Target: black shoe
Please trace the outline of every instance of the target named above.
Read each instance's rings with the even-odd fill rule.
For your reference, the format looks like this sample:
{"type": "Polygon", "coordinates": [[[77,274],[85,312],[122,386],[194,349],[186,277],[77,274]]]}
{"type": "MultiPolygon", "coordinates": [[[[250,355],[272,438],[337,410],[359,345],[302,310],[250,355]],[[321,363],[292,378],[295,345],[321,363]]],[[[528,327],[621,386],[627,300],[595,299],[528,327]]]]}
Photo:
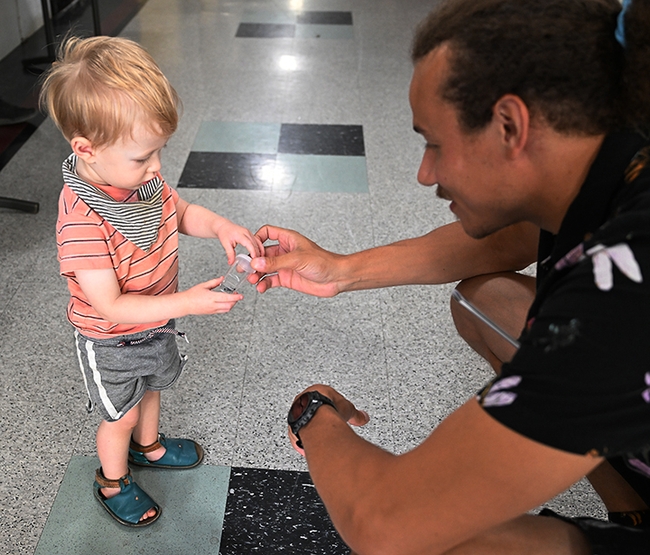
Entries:
{"type": "Polygon", "coordinates": [[[624,526],[642,528],[650,529],[650,510],[645,510],[641,511],[617,512],[608,512],[608,521],[617,524],[624,526]]]}
{"type": "Polygon", "coordinates": [[[641,527],[630,527],[587,517],[570,518],[559,515],[548,509],[543,509],[538,515],[542,517],[554,517],[577,526],[586,537],[591,546],[594,555],[648,555],[650,551],[650,529],[641,527]]]}
{"type": "Polygon", "coordinates": [[[0,99],[0,125],[10,125],[27,122],[37,114],[37,110],[32,108],[24,108],[10,104],[0,99]]]}

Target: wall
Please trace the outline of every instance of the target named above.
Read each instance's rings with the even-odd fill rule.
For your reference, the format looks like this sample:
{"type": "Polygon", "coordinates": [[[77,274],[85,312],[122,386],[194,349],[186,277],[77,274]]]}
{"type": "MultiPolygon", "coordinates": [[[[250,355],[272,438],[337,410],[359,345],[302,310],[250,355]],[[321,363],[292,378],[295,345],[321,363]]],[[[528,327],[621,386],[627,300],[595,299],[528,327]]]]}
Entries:
{"type": "Polygon", "coordinates": [[[29,37],[40,28],[43,24],[41,0],[0,0],[0,59],[4,57],[22,42],[29,37]]]}

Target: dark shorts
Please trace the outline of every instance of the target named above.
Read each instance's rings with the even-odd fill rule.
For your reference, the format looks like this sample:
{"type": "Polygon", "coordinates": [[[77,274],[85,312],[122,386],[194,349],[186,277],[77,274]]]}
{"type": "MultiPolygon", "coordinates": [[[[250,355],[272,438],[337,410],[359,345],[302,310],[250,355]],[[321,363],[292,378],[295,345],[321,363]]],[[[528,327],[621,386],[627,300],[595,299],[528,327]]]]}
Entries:
{"type": "Polygon", "coordinates": [[[586,537],[592,548],[593,555],[648,555],[650,551],[650,528],[642,528],[623,526],[609,522],[587,517],[570,518],[558,515],[549,509],[545,509],[540,512],[540,516],[556,518],[577,526],[586,537]]]}
{"type": "Polygon", "coordinates": [[[88,408],[89,412],[95,409],[102,418],[109,421],[116,421],[139,403],[147,390],[163,390],[173,385],[181,373],[187,358],[179,353],[176,341],[177,333],[172,326],[150,330],[136,334],[103,340],[91,339],[75,331],[77,352],[89,400],[88,408]]]}

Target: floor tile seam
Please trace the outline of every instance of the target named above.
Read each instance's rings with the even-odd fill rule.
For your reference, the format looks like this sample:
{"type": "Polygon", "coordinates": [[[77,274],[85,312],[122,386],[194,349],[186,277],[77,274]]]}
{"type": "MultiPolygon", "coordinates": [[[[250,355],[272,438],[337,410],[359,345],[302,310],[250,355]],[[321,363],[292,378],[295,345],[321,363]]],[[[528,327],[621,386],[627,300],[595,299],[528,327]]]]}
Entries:
{"type": "Polygon", "coordinates": [[[393,402],[391,382],[389,368],[389,360],[387,350],[386,325],[384,315],[383,303],[379,302],[379,308],[381,327],[382,346],[384,371],[387,387],[387,396],[388,412],[390,416],[389,425],[390,436],[392,441],[392,448],[394,449],[397,444],[396,439],[396,433],[394,423],[394,417],[393,402]]]}
{"type": "Polygon", "coordinates": [[[4,317],[8,306],[11,301],[11,299],[6,299],[0,308],[0,322],[2,321],[4,317]]]}
{"type": "Polygon", "coordinates": [[[241,380],[241,388],[237,410],[237,415],[235,431],[233,441],[233,447],[229,467],[232,468],[235,466],[235,460],[236,454],[239,448],[239,439],[242,426],[242,419],[244,399],[250,364],[249,349],[253,339],[253,332],[255,320],[257,312],[258,299],[256,296],[252,313],[251,323],[246,340],[246,348],[244,356],[244,369],[241,380]]]}
{"type": "MultiPolygon", "coordinates": [[[[394,424],[394,417],[392,392],[389,365],[389,359],[387,349],[386,326],[383,304],[381,301],[381,292],[377,291],[380,297],[379,308],[379,312],[381,327],[382,346],[384,370],[385,380],[386,378],[388,404],[389,424],[390,435],[392,443],[393,450],[397,444],[396,437],[396,432],[394,424]]],[[[376,225],[374,205],[375,204],[370,183],[368,183],[370,202],[370,220],[371,240],[373,245],[376,245],[376,225]]]]}

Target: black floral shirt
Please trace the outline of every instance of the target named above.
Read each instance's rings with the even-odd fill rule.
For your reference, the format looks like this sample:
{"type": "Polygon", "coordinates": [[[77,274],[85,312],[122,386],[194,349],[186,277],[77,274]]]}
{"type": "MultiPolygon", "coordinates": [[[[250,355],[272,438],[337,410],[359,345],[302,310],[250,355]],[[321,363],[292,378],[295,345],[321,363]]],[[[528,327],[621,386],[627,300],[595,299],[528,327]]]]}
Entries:
{"type": "Polygon", "coordinates": [[[521,346],[510,363],[504,365],[502,373],[479,394],[479,401],[486,411],[503,424],[527,437],[553,447],[574,453],[624,457],[630,466],[650,478],[650,141],[634,133],[620,133],[607,136],[579,194],[570,207],[557,236],[543,232],[540,242],[537,295],[528,315],[528,322],[520,337],[521,346]]]}

